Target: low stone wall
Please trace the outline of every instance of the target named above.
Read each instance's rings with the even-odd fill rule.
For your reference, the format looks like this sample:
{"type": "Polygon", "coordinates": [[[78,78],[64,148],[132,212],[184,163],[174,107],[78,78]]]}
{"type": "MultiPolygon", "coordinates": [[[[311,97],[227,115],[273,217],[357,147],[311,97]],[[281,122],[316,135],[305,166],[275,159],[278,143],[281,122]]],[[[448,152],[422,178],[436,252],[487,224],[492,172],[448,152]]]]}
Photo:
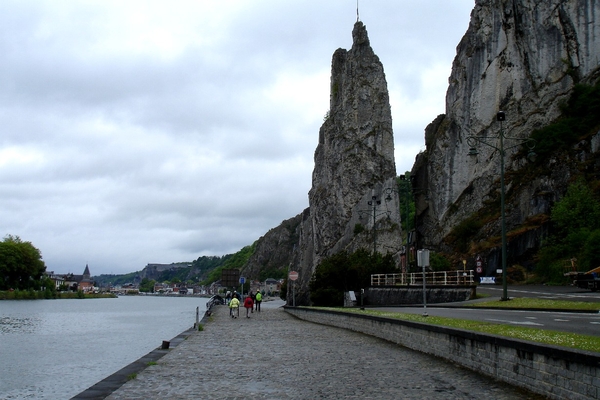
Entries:
{"type": "Polygon", "coordinates": [[[596,353],[572,350],[495,336],[401,320],[343,312],[300,307],[285,307],[287,312],[303,320],[348,329],[384,339],[409,348],[449,360],[477,372],[548,397],[554,399],[600,399],[600,354],[596,353]]]}
{"type": "MultiPolygon", "coordinates": [[[[422,287],[408,286],[380,286],[378,287],[370,287],[366,289],[365,294],[364,304],[369,305],[384,306],[414,304],[422,304],[423,300],[423,291],[422,287]]],[[[425,289],[427,304],[455,302],[465,301],[476,297],[476,286],[430,286],[425,289]]]]}

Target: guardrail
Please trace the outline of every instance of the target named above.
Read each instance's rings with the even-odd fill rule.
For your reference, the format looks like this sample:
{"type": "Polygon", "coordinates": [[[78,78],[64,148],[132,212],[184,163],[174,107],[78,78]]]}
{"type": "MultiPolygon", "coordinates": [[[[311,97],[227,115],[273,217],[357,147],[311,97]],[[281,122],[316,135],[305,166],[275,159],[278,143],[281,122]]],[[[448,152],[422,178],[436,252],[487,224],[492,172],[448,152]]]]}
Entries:
{"type": "MultiPolygon", "coordinates": [[[[475,283],[475,277],[474,270],[458,270],[456,271],[426,272],[425,277],[426,284],[431,285],[471,285],[475,283]]],[[[371,286],[400,286],[423,285],[423,272],[417,272],[415,273],[376,274],[371,275],[371,286]]]]}

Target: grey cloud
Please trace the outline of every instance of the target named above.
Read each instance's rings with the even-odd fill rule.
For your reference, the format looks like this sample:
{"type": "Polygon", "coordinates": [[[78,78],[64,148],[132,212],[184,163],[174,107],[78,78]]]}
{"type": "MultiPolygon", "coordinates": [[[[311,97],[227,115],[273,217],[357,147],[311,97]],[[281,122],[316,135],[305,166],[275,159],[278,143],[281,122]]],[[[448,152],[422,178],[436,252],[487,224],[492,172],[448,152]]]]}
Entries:
{"type": "MultiPolygon", "coordinates": [[[[93,274],[130,272],[150,262],[190,261],[201,255],[222,255],[248,245],[285,219],[300,213],[306,206],[319,127],[328,105],[328,79],[320,93],[295,79],[329,75],[332,54],[337,47],[349,48],[352,44],[351,31],[356,18],[355,4],[347,1],[242,1],[227,3],[224,11],[218,2],[173,2],[154,13],[151,3],[52,1],[26,2],[6,0],[0,3],[0,101],[0,235],[15,234],[39,247],[50,270],[78,272],[88,262],[93,274]],[[139,37],[159,37],[160,28],[187,34],[178,36],[171,52],[169,45],[148,41],[136,47],[139,37]],[[138,22],[146,16],[160,25],[138,33],[138,22]]],[[[367,26],[373,48],[384,64],[392,100],[404,108],[423,103],[427,96],[444,97],[443,91],[434,95],[422,81],[424,71],[440,62],[447,66],[446,81],[456,44],[467,26],[472,0],[428,2],[361,2],[361,19],[367,26]]],[[[409,170],[415,155],[406,156],[398,148],[418,148],[423,142],[423,129],[437,114],[422,120],[392,106],[399,173],[409,170]]]]}

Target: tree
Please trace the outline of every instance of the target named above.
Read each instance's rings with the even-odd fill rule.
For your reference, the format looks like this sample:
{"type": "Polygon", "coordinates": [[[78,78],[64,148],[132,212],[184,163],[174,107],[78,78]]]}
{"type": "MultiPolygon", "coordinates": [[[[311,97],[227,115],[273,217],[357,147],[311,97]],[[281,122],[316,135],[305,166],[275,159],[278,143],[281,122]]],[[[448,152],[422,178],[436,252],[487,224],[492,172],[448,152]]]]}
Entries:
{"type": "Polygon", "coordinates": [[[598,266],[600,259],[597,252],[600,248],[600,202],[595,198],[593,192],[582,178],[569,186],[565,195],[553,208],[551,214],[551,219],[554,226],[554,233],[544,244],[539,253],[539,261],[536,267],[537,274],[544,281],[558,283],[564,281],[563,272],[565,260],[573,258],[577,259],[578,269],[584,271],[598,266]]]}
{"type": "Polygon", "coordinates": [[[383,256],[378,253],[373,255],[365,249],[360,249],[350,254],[344,251],[323,259],[317,267],[310,282],[310,298],[315,306],[343,306],[344,291],[357,291],[370,286],[371,274],[390,273],[397,271],[393,259],[390,255],[383,256]]]}
{"type": "Polygon", "coordinates": [[[41,252],[29,242],[24,242],[17,236],[7,235],[0,244],[0,290],[15,289],[23,290],[32,289],[38,290],[41,287],[43,274],[45,273],[46,268],[41,256],[41,252]]]}
{"type": "Polygon", "coordinates": [[[555,205],[551,213],[551,218],[557,229],[557,233],[564,236],[575,230],[588,229],[590,231],[600,227],[599,223],[600,217],[600,204],[594,197],[593,193],[583,179],[578,179],[574,184],[570,185],[564,198],[555,205]]]}
{"type": "Polygon", "coordinates": [[[140,284],[140,292],[148,292],[153,293],[154,291],[154,286],[156,282],[155,280],[150,280],[147,278],[143,278],[140,284]]]}

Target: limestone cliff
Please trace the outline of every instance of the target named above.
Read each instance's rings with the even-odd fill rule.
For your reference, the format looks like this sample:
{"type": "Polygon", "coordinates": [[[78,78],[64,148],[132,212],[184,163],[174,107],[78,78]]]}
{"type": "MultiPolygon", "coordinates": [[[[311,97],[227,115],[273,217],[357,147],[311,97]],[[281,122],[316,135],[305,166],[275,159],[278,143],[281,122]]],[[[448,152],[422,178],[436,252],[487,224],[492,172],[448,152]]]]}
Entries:
{"type": "MultiPolygon", "coordinates": [[[[545,126],[559,116],[561,103],[570,95],[576,82],[592,82],[599,77],[600,44],[600,2],[592,0],[477,0],[468,30],[458,46],[446,97],[446,114],[439,117],[426,128],[426,151],[418,156],[412,172],[417,212],[417,227],[420,240],[419,247],[443,249],[453,228],[474,215],[487,204],[497,201],[499,186],[499,152],[491,147],[480,145],[478,157],[469,157],[468,136],[489,137],[497,136],[501,126],[495,118],[498,111],[503,110],[506,116],[503,126],[506,136],[527,139],[535,129],[545,126]]],[[[556,158],[549,158],[542,172],[525,180],[517,178],[527,163],[518,146],[506,151],[507,189],[507,222],[509,231],[539,216],[548,214],[551,206],[561,195],[575,169],[567,160],[576,156],[574,151],[559,163],[556,158]]],[[[499,222],[497,217],[482,223],[486,238],[499,237],[499,222]]],[[[535,232],[525,232],[528,243],[519,252],[538,245],[543,226],[535,232]]],[[[585,151],[597,154],[598,148],[588,144],[579,144],[585,151]]],[[[476,252],[477,246],[472,244],[466,253],[476,252]]],[[[488,269],[494,270],[497,265],[489,265],[488,269]]]]}
{"type": "Polygon", "coordinates": [[[330,89],[330,108],[328,116],[320,129],[318,143],[314,156],[315,162],[309,199],[309,208],[303,213],[299,231],[299,243],[295,253],[292,268],[299,272],[296,304],[308,304],[308,284],[316,266],[322,258],[343,250],[353,251],[359,248],[375,249],[381,253],[398,253],[400,249],[400,217],[395,182],[396,173],[395,168],[392,120],[386,81],[382,64],[370,45],[366,28],[362,22],[356,22],[352,33],[353,43],[351,50],[337,49],[333,55],[330,89]]]}
{"type": "Polygon", "coordinates": [[[292,259],[291,255],[298,243],[298,228],[301,221],[301,214],[284,221],[278,226],[270,230],[255,242],[255,250],[243,267],[242,274],[252,279],[260,279],[273,278],[280,275],[276,272],[282,270],[287,271],[292,259]]]}

